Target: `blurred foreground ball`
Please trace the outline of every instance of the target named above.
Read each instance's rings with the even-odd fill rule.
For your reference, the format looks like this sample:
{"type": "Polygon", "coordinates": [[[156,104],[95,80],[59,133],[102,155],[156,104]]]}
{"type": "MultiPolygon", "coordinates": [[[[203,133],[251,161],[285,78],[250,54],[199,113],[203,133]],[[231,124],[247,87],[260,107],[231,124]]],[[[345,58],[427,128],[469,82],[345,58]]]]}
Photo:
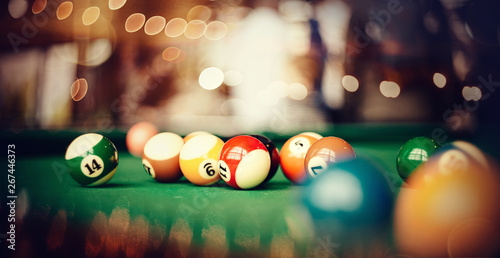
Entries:
{"type": "Polygon", "coordinates": [[[377,228],[387,226],[392,211],[393,199],[390,187],[382,171],[369,162],[363,159],[354,159],[335,164],[314,178],[311,178],[306,184],[300,195],[301,202],[311,215],[316,227],[320,231],[327,231],[338,237],[360,234],[368,234],[377,228]]]}
{"type": "Polygon", "coordinates": [[[74,180],[84,186],[99,186],[109,181],[115,173],[118,165],[118,153],[113,143],[105,137],[101,135],[93,133],[89,133],[80,136],[73,140],[67,149],[65,157],[69,173],[74,180]]]}
{"type": "Polygon", "coordinates": [[[411,188],[402,188],[396,202],[394,218],[394,226],[396,242],[402,252],[410,255],[430,257],[495,257],[500,255],[500,216],[500,175],[496,166],[488,157],[472,144],[463,142],[455,142],[444,146],[438,151],[424,164],[418,167],[408,179],[408,183],[411,188]]]}
{"type": "Polygon", "coordinates": [[[428,160],[433,153],[439,148],[440,148],[440,144],[430,138],[426,137],[416,137],[407,141],[399,150],[397,156],[396,164],[397,170],[400,176],[405,181],[411,173],[420,165],[428,160]]]}
{"type": "Polygon", "coordinates": [[[131,154],[137,157],[142,157],[145,144],[149,139],[158,133],[158,129],[154,124],[147,122],[140,122],[133,125],[128,131],[126,137],[126,142],[127,148],[131,154]]]}

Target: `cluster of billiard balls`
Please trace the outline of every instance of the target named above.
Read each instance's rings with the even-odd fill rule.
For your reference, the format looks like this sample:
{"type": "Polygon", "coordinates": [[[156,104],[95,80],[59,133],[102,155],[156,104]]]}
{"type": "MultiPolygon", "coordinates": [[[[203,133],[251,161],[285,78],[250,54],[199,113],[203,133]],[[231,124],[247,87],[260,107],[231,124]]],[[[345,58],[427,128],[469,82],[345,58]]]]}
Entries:
{"type": "MultiPolygon", "coordinates": [[[[408,254],[427,257],[466,256],[500,256],[500,175],[497,162],[472,144],[462,141],[456,141],[442,146],[430,138],[418,137],[411,139],[400,148],[396,158],[396,168],[404,183],[394,200],[394,189],[381,168],[372,162],[357,157],[351,145],[339,137],[324,137],[315,133],[302,133],[289,138],[279,152],[270,139],[257,135],[238,135],[225,142],[216,136],[206,132],[195,132],[184,137],[168,132],[159,133],[155,128],[143,129],[133,126],[127,134],[127,146],[131,153],[142,158],[143,167],[151,177],[160,182],[174,182],[183,176],[195,185],[210,185],[222,179],[229,185],[237,189],[249,189],[261,186],[273,177],[280,165],[286,178],[295,184],[301,184],[297,204],[310,216],[318,233],[325,232],[336,237],[336,241],[354,236],[368,236],[368,232],[377,232],[393,220],[394,237],[399,250],[408,254]]],[[[118,155],[115,146],[102,135],[90,133],[76,138],[67,149],[66,158],[70,175],[79,183],[86,186],[97,186],[106,182],[115,174],[118,163],[118,155]]]]}
{"type": "MultiPolygon", "coordinates": [[[[280,153],[272,141],[267,137],[260,135],[239,135],[231,138],[225,142],[211,133],[200,131],[189,134],[183,138],[177,134],[170,132],[160,132],[152,125],[145,123],[140,123],[132,127],[127,134],[126,140],[129,151],[134,155],[142,157],[142,164],[146,173],[159,182],[174,182],[183,176],[192,183],[198,185],[211,185],[222,179],[229,185],[237,189],[251,189],[261,186],[272,179],[281,165],[284,175],[292,182],[296,184],[302,184],[309,178],[314,177],[325,170],[329,165],[337,162],[357,158],[354,150],[350,144],[338,137],[323,137],[316,133],[308,132],[299,134],[286,141],[280,153]]],[[[66,158],[70,174],[77,182],[85,186],[97,186],[106,183],[114,174],[118,165],[118,156],[116,148],[110,140],[100,134],[90,133],[79,136],[73,141],[67,149],[66,158]]]]}

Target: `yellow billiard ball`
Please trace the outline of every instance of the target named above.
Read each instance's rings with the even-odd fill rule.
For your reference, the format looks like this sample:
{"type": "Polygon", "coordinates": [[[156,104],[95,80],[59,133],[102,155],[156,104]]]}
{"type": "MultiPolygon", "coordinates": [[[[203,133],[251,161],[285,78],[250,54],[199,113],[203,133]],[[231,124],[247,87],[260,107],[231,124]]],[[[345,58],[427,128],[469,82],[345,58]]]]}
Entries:
{"type": "Polygon", "coordinates": [[[201,134],[193,137],[186,142],[181,151],[179,159],[181,171],[186,178],[187,179],[194,184],[199,185],[210,185],[220,180],[217,163],[220,152],[224,143],[223,141],[216,136],[209,134],[201,134]]]}

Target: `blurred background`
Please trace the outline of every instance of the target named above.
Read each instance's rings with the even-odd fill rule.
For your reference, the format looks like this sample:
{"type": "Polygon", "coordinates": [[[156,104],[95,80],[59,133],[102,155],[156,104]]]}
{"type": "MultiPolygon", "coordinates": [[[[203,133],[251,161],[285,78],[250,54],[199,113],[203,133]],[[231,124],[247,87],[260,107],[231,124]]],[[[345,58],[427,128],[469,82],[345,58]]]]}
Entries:
{"type": "Polygon", "coordinates": [[[197,130],[204,130],[223,135],[261,131],[284,133],[300,130],[320,130],[332,125],[346,123],[442,123],[452,131],[471,133],[481,124],[500,124],[500,2],[492,0],[477,1],[459,0],[329,0],[325,1],[271,0],[172,1],[102,0],[11,0],[1,2],[0,77],[0,118],[2,130],[46,129],[50,130],[75,129],[86,131],[124,129],[139,121],[150,121],[162,129],[184,134],[197,130]]]}

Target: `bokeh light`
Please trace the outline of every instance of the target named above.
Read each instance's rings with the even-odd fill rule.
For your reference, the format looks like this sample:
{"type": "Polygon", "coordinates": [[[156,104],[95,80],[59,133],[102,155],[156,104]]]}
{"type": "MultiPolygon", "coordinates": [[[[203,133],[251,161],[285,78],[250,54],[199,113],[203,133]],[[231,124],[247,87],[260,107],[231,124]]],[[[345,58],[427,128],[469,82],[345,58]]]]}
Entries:
{"type": "Polygon", "coordinates": [[[34,14],[38,14],[42,12],[46,8],[47,4],[47,0],[37,0],[33,3],[32,7],[32,11],[34,14]]]}
{"type": "Polygon", "coordinates": [[[288,86],[286,82],[282,81],[273,81],[275,82],[271,82],[268,86],[268,89],[275,95],[279,98],[284,98],[288,96],[288,86]]]}
{"type": "Polygon", "coordinates": [[[207,26],[205,22],[201,20],[193,20],[188,23],[184,32],[184,34],[187,38],[192,39],[197,39],[203,36],[205,32],[207,26]]]}
{"type": "Polygon", "coordinates": [[[63,20],[69,17],[71,14],[73,10],[73,3],[69,1],[68,1],[61,3],[58,7],[56,13],[56,15],[59,20],[63,20]]]}
{"type": "Polygon", "coordinates": [[[351,75],[344,75],[342,79],[342,85],[344,88],[346,90],[350,92],[355,92],[358,90],[359,86],[359,82],[356,77],[355,77],[351,75]]]}
{"type": "Polygon", "coordinates": [[[202,71],[199,77],[199,83],[201,87],[208,90],[212,90],[217,88],[223,83],[224,79],[224,74],[219,68],[213,67],[208,67],[202,71]]]}
{"type": "Polygon", "coordinates": [[[165,49],[162,54],[162,58],[167,61],[173,61],[179,57],[181,53],[180,49],[176,47],[169,47],[165,49]]]}
{"type": "Polygon", "coordinates": [[[240,84],[243,80],[243,76],[240,71],[234,70],[229,70],[224,73],[224,83],[229,86],[235,86],[240,84]]]}
{"type": "Polygon", "coordinates": [[[222,22],[218,21],[212,21],[207,25],[205,33],[205,37],[210,40],[219,40],[223,38],[227,33],[228,32],[228,28],[226,24],[222,22]]]}
{"type": "Polygon", "coordinates": [[[130,33],[136,32],[142,28],[145,22],[145,15],[141,13],[133,13],[135,14],[131,14],[127,19],[125,23],[125,30],[130,33]]]}
{"type": "Polygon", "coordinates": [[[272,107],[277,105],[279,101],[279,97],[274,92],[267,88],[265,89],[259,90],[256,94],[256,99],[259,104],[266,107],[272,107]]]}
{"type": "Polygon", "coordinates": [[[117,10],[124,6],[127,1],[128,0],[109,0],[109,8],[112,10],[117,10]]]}
{"type": "Polygon", "coordinates": [[[108,60],[111,55],[113,51],[113,47],[112,43],[109,39],[101,38],[102,39],[97,39],[91,42],[88,46],[86,52],[85,61],[80,61],[79,64],[87,66],[97,66],[108,60]]]}
{"type": "Polygon", "coordinates": [[[397,83],[390,81],[382,81],[380,84],[380,91],[385,97],[390,98],[395,98],[399,96],[401,90],[399,85],[397,83]]]}
{"type": "Polygon", "coordinates": [[[462,95],[465,100],[470,101],[478,101],[482,98],[482,94],[481,89],[475,86],[470,87],[468,86],[464,86],[462,90],[462,95]]]}
{"type": "Polygon", "coordinates": [[[289,85],[288,93],[288,97],[295,100],[302,100],[306,98],[308,94],[308,90],[307,89],[303,84],[297,83],[293,83],[289,85]]]}
{"type": "Polygon", "coordinates": [[[144,26],[145,33],[148,35],[155,35],[159,33],[165,28],[166,22],[165,18],[161,16],[154,16],[150,18],[149,18],[145,25],[144,26]]]}
{"type": "Polygon", "coordinates": [[[84,12],[82,16],[82,21],[84,25],[90,25],[96,22],[100,15],[100,11],[99,7],[95,6],[94,6],[87,8],[84,12]]]}
{"type": "Polygon", "coordinates": [[[278,6],[279,12],[283,14],[286,19],[297,22],[300,21],[306,21],[312,16],[313,10],[312,6],[308,3],[307,2],[299,1],[293,0],[295,1],[280,1],[279,8],[278,6]]]}
{"type": "Polygon", "coordinates": [[[79,101],[83,99],[86,95],[88,90],[88,84],[86,79],[82,78],[81,78],[79,79],[78,79],[72,84],[70,92],[71,96],[74,101],[79,101]]]}
{"type": "Polygon", "coordinates": [[[446,84],[447,81],[445,76],[443,74],[439,73],[435,73],[433,77],[433,81],[435,85],[439,88],[443,88],[446,84]]]}
{"type": "Polygon", "coordinates": [[[17,19],[21,17],[27,12],[28,8],[29,5],[27,0],[10,0],[8,6],[8,10],[10,15],[15,19],[17,19]]]}
{"type": "Polygon", "coordinates": [[[206,6],[202,5],[197,5],[190,9],[187,14],[187,20],[189,21],[196,20],[200,20],[205,21],[209,20],[212,14],[212,12],[210,8],[206,6]]]}
{"type": "Polygon", "coordinates": [[[179,56],[175,59],[169,62],[173,63],[180,63],[186,59],[186,52],[184,50],[180,49],[179,50],[179,56]]]}
{"type": "Polygon", "coordinates": [[[177,37],[181,35],[185,32],[187,25],[187,21],[181,18],[173,18],[175,19],[171,19],[166,25],[165,30],[165,34],[169,37],[177,37]]]}

